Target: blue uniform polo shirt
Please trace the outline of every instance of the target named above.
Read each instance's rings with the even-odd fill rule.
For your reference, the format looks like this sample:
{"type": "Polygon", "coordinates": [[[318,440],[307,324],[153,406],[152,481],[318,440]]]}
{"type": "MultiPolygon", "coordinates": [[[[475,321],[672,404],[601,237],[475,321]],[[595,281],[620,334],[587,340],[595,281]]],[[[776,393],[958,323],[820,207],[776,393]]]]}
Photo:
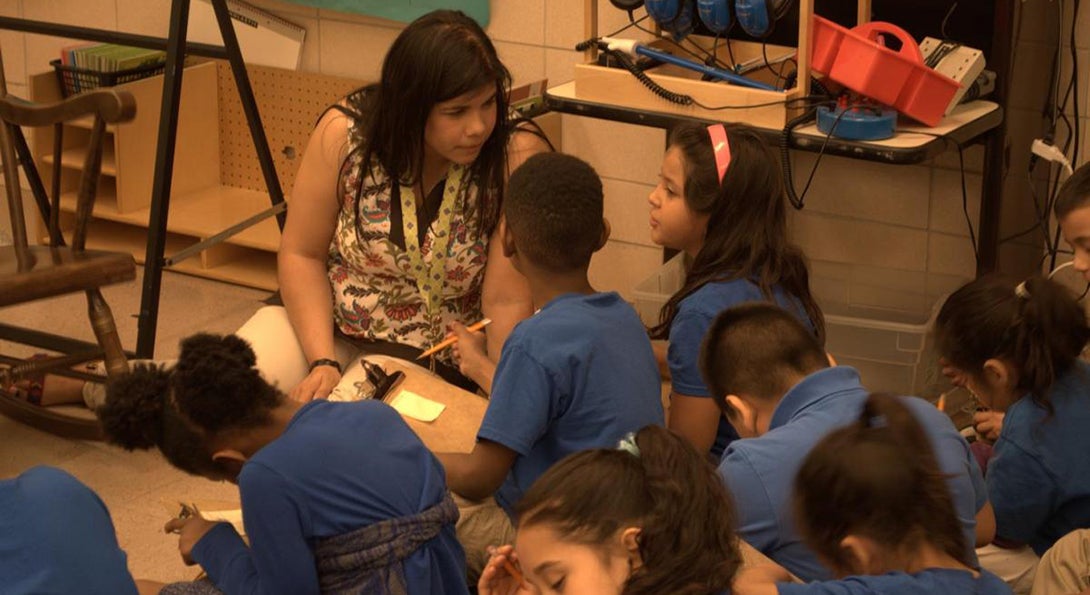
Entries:
{"type": "MultiPolygon", "coordinates": [[[[729,281],[707,283],[682,300],[670,328],[667,361],[671,376],[672,391],[677,394],[694,397],[712,398],[712,396],[701,375],[699,363],[702,341],[715,318],[726,309],[746,303],[768,301],[757,284],[747,279],[737,279],[729,281]]],[[[710,453],[718,461],[727,445],[739,436],[724,416],[719,414],[717,434],[710,453]]],[[[813,326],[798,300],[787,296],[780,287],[774,287],[773,294],[775,303],[796,315],[810,330],[813,326]]]]}
{"type": "Polygon", "coordinates": [[[495,375],[490,401],[477,437],[501,444],[519,454],[495,499],[510,516],[516,503],[535,480],[551,466],[569,454],[593,448],[612,447],[627,434],[648,425],[663,425],[664,417],[661,396],[661,380],[647,333],[634,309],[616,293],[564,294],[550,301],[533,316],[517,324],[505,343],[495,375]]]}
{"type": "Polygon", "coordinates": [[[931,568],[912,574],[893,572],[881,575],[853,576],[842,580],[804,584],[778,584],[778,595],[941,595],[952,594],[997,595],[1011,595],[1012,591],[1008,585],[995,575],[982,570],[976,578],[969,571],[943,568],[931,568]]]}
{"type": "Polygon", "coordinates": [[[1048,396],[1054,411],[1050,413],[1026,395],[1007,409],[999,440],[995,443],[995,456],[988,464],[987,489],[995,512],[998,535],[1009,540],[1028,543],[1039,556],[1059,538],[1076,529],[1090,528],[1090,365],[1080,360],[1055,382],[1048,396]]]}
{"type": "MultiPolygon", "coordinates": [[[[840,366],[819,370],[802,380],[786,393],[775,410],[767,433],[759,437],[734,441],[724,454],[719,470],[736,503],[740,537],[803,580],[826,580],[833,577],[804,543],[797,529],[792,509],[793,484],[798,471],[809,452],[830,431],[856,421],[869,392],[861,385],[858,372],[850,367],[840,366]]],[[[969,559],[975,564],[975,516],[987,500],[983,479],[966,442],[946,415],[924,400],[905,396],[904,402],[924,428],[949,486],[953,502],[969,546],[969,559]]]]}
{"type": "Polygon", "coordinates": [[[30,469],[13,479],[0,481],[0,591],[7,593],[78,593],[92,595],[136,595],[137,589],[127,567],[126,555],[119,547],[108,510],[95,493],[67,472],[54,468],[41,466],[30,469]]]}

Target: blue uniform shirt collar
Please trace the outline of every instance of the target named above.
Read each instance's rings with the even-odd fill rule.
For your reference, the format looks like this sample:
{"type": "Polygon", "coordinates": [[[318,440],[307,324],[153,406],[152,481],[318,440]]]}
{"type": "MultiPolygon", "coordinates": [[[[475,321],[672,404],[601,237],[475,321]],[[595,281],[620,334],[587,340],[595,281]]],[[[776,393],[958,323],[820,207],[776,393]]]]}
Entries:
{"type": "Polygon", "coordinates": [[[787,423],[798,414],[811,405],[833,395],[849,390],[862,388],[859,374],[854,368],[847,366],[836,366],[822,369],[807,376],[788,391],[781,400],[773,413],[769,428],[774,429],[787,423]]]}

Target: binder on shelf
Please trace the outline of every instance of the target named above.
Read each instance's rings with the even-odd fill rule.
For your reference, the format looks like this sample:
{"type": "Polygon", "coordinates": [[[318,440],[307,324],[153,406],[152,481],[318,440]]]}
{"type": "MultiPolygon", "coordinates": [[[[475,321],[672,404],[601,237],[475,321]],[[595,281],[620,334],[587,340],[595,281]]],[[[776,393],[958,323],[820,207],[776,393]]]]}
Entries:
{"type": "MultiPolygon", "coordinates": [[[[232,20],[243,58],[246,63],[295,70],[299,68],[305,36],[305,29],[280,17],[239,0],[225,0],[232,20]]],[[[188,25],[188,41],[222,46],[223,42],[211,0],[197,0],[191,3],[188,25]]]]}

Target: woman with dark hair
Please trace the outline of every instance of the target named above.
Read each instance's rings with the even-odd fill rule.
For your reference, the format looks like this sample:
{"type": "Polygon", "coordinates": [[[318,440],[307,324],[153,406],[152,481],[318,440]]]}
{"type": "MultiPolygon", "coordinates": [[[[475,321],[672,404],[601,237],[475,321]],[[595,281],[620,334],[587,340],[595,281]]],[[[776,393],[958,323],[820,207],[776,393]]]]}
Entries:
{"type": "MultiPolygon", "coordinates": [[[[344,338],[357,349],[411,359],[429,346],[442,340],[452,326],[489,317],[488,352],[495,358],[512,326],[532,312],[525,282],[504,257],[498,243],[490,241],[496,230],[506,176],[526,157],[548,146],[529,123],[524,128],[508,115],[507,93],[511,80],[491,41],[477,23],[459,11],[439,10],[419,18],[403,29],[386,54],[379,82],[355,91],[323,115],[310,139],[297,176],[278,257],[278,272],[284,304],[293,331],[309,365],[309,373],[289,394],[300,401],[326,397],[342,377],[335,343],[344,338]]],[[[449,350],[432,359],[433,369],[455,384],[473,385],[451,364],[449,350]]]]}
{"type": "Polygon", "coordinates": [[[441,465],[394,410],[380,401],[341,403],[319,400],[304,404],[292,401],[262,378],[249,345],[236,336],[196,335],[183,340],[178,364],[169,369],[139,363],[130,374],[109,383],[107,402],[96,411],[109,441],[131,450],[157,447],[171,464],[191,474],[238,483],[248,546],[229,524],[207,521],[198,514],[168,522],[166,530],[179,533],[179,550],[187,563],[200,563],[211,580],[165,586],[162,594],[211,593],[339,593],[400,594],[465,593],[465,555],[455,536],[456,506],[448,494],[441,465]]]}

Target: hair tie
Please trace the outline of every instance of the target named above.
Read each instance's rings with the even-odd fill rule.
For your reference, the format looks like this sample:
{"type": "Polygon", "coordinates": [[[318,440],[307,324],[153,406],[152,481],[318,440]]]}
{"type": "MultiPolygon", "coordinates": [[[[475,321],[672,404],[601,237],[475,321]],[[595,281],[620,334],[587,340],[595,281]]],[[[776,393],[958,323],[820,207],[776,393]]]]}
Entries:
{"type": "Polygon", "coordinates": [[[617,443],[617,450],[626,451],[638,459],[640,456],[640,450],[636,442],[636,434],[633,432],[629,432],[626,436],[617,443]]]}
{"type": "Polygon", "coordinates": [[[1027,301],[1031,296],[1026,286],[1026,282],[1024,281],[1016,286],[1014,290],[1016,296],[1027,301]]]}
{"type": "Polygon", "coordinates": [[[710,136],[717,167],[718,180],[721,184],[731,161],[731,152],[727,134],[724,124],[710,124],[707,129],[710,136]]]}

